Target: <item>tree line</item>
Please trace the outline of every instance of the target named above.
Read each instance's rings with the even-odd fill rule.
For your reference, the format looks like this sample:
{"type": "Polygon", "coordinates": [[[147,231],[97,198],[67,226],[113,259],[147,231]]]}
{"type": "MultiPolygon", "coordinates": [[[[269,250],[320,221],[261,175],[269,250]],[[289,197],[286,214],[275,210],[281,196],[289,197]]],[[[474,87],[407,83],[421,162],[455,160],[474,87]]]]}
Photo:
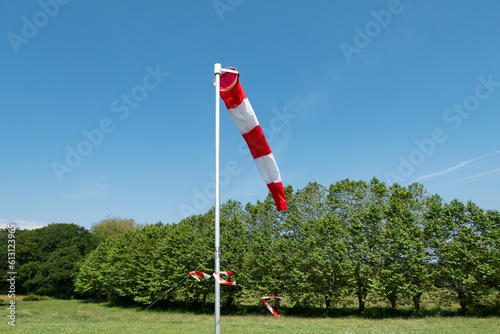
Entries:
{"type": "MultiPolygon", "coordinates": [[[[60,298],[69,298],[76,296],[74,283],[81,265],[89,254],[102,242],[107,239],[113,238],[130,230],[134,230],[140,227],[133,219],[125,219],[108,217],[97,223],[93,224],[92,228],[88,230],[75,224],[56,223],[40,228],[32,230],[17,229],[13,235],[15,239],[15,249],[10,249],[14,257],[16,295],[32,294],[60,298]]],[[[5,246],[5,250],[2,254],[0,281],[0,294],[9,290],[7,278],[11,276],[8,272],[12,272],[8,267],[7,239],[9,229],[0,230],[0,245],[5,246]]]]}
{"type": "MultiPolygon", "coordinates": [[[[70,298],[74,293],[74,280],[78,274],[79,266],[86,256],[98,246],[98,240],[88,230],[75,224],[51,224],[42,228],[31,230],[15,230],[15,244],[14,257],[16,273],[15,295],[34,294],[62,298],[70,298]]],[[[7,257],[6,253],[8,233],[6,228],[0,232],[0,243],[5,250],[2,255],[0,287],[2,292],[7,291],[7,284],[8,272],[12,271],[7,269],[7,257]]]]}
{"type": "MultiPolygon", "coordinates": [[[[327,187],[313,182],[301,189],[285,188],[288,204],[287,212],[276,212],[272,198],[244,205],[232,199],[221,205],[221,270],[234,271],[238,286],[224,286],[221,293],[222,303],[226,305],[237,304],[249,298],[267,295],[280,295],[296,306],[322,306],[329,310],[349,297],[354,297],[361,312],[371,300],[385,299],[394,311],[402,304],[412,304],[415,310],[421,309],[423,295],[445,302],[458,301],[463,311],[475,306],[499,304],[500,268],[500,213],[495,210],[483,210],[471,201],[464,203],[455,199],[448,203],[436,194],[428,194],[422,185],[416,183],[406,186],[395,184],[389,186],[374,178],[369,181],[341,180],[327,187]]],[[[48,294],[47,281],[41,281],[41,275],[50,273],[43,264],[47,261],[57,268],[57,259],[72,255],[67,260],[75,265],[70,274],[72,291],[66,291],[72,296],[100,298],[149,304],[161,297],[169,301],[182,300],[190,304],[213,300],[213,280],[197,282],[188,276],[188,271],[199,270],[213,274],[214,232],[214,208],[204,214],[192,215],[175,224],[133,225],[117,233],[107,231],[98,238],[97,227],[107,224],[96,224],[93,231],[82,231],[81,236],[87,238],[86,247],[67,249],[72,242],[37,259],[36,270],[18,270],[29,278],[23,282],[23,287],[33,292],[48,294]]],[[[26,243],[20,233],[18,242],[26,243]]],[[[43,229],[54,229],[55,223],[43,229]]]]}
{"type": "MultiPolygon", "coordinates": [[[[415,309],[420,309],[422,295],[429,294],[458,301],[464,311],[473,304],[487,303],[500,284],[500,215],[498,211],[486,211],[471,202],[463,203],[457,200],[446,203],[439,196],[428,194],[421,184],[413,184],[406,187],[395,184],[389,187],[375,178],[368,182],[343,180],[327,187],[312,182],[302,189],[294,191],[289,185],[286,189],[288,211],[277,213],[270,196],[262,202],[243,206],[238,202],[230,200],[221,206],[221,265],[223,270],[235,271],[239,286],[224,288],[223,303],[231,305],[247,295],[282,295],[296,305],[324,305],[328,309],[347,296],[356,296],[360,310],[364,310],[367,300],[376,296],[384,297],[395,310],[401,302],[412,303],[415,309]]],[[[199,270],[209,273],[213,272],[214,211],[188,217],[177,224],[148,226],[101,244],[85,261],[76,280],[76,290],[84,294],[100,294],[112,298],[123,298],[142,303],[150,303],[173,287],[167,298],[181,298],[187,302],[203,301],[213,297],[213,284],[201,284],[191,279],[185,280],[189,270],[199,270]]]]}

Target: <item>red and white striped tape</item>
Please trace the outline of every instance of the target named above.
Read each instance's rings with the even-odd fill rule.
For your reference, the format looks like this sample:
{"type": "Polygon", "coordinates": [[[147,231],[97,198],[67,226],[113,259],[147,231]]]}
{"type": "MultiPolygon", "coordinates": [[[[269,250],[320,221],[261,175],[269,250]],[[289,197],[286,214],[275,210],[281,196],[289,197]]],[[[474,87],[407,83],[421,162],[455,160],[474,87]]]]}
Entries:
{"type": "Polygon", "coordinates": [[[261,298],[264,304],[270,312],[276,316],[278,318],[280,318],[280,315],[267,303],[265,299],[276,298],[282,299],[281,297],[275,296],[266,296],[261,298]]]}
{"type": "Polygon", "coordinates": [[[252,107],[239,81],[239,73],[225,72],[220,76],[220,96],[224,101],[229,113],[235,124],[245,140],[248,146],[260,173],[267,185],[275,202],[278,211],[284,211],[287,207],[286,199],[279,169],[252,107]]]}
{"type": "MultiPolygon", "coordinates": [[[[229,276],[227,277],[231,277],[234,273],[229,271],[222,271],[220,272],[216,272],[212,275],[220,284],[229,285],[237,285],[236,282],[230,282],[220,277],[220,274],[223,274],[229,276]]],[[[267,309],[274,315],[278,318],[280,318],[280,315],[267,303],[266,299],[275,298],[283,299],[281,297],[277,296],[265,296],[260,298],[262,299],[262,300],[267,309]]],[[[189,271],[189,275],[199,282],[201,282],[200,281],[199,277],[203,277],[208,280],[211,276],[201,271],[189,271]]]]}
{"type": "MultiPolygon", "coordinates": [[[[230,282],[220,277],[220,274],[223,274],[229,276],[227,277],[231,277],[234,273],[229,271],[223,271],[221,272],[217,272],[213,274],[213,276],[220,284],[229,285],[236,285],[236,282],[230,282]]],[[[201,271],[190,271],[189,274],[191,276],[196,280],[200,282],[199,276],[200,277],[201,276],[207,279],[211,278],[212,276],[201,271]]]]}
{"type": "Polygon", "coordinates": [[[201,271],[190,271],[189,274],[190,275],[196,280],[199,282],[200,282],[199,276],[203,276],[206,279],[212,278],[211,277],[210,275],[205,273],[201,271]]]}
{"type": "Polygon", "coordinates": [[[230,282],[220,277],[220,274],[224,274],[228,276],[229,277],[230,277],[234,274],[232,272],[224,271],[222,272],[217,272],[213,274],[214,278],[221,284],[228,285],[236,285],[236,282],[230,282]]]}

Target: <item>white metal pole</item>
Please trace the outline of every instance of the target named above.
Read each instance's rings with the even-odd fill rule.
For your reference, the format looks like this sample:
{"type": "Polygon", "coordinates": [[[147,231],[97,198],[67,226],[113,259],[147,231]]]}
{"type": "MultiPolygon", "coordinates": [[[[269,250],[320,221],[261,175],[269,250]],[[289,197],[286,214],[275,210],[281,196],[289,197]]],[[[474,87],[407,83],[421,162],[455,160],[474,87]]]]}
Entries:
{"type": "MultiPolygon", "coordinates": [[[[219,170],[220,146],[220,86],[221,64],[217,63],[214,65],[215,83],[216,90],[215,99],[216,97],[215,112],[215,272],[220,273],[220,220],[219,177],[220,179],[219,170]]],[[[220,334],[220,283],[215,279],[215,334],[220,334]]]]}

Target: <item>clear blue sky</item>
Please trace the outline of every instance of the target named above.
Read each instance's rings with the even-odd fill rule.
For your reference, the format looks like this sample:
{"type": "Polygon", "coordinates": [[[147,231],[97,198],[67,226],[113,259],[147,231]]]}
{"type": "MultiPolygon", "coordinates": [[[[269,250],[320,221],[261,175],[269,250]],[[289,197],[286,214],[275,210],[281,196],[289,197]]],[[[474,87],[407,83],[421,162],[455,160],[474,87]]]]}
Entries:
{"type": "MultiPolygon", "coordinates": [[[[236,67],[241,72],[241,81],[275,155],[285,185],[301,188],[313,180],[327,186],[341,179],[366,180],[376,177],[388,183],[421,182],[430,193],[438,193],[446,200],[471,200],[484,209],[500,209],[500,19],[500,2],[490,0],[312,1],[254,1],[244,0],[196,1],[149,1],[43,0],[39,1],[0,1],[1,56],[0,75],[0,190],[0,224],[16,220],[24,229],[54,223],[75,223],[87,228],[109,215],[135,219],[139,223],[176,222],[191,213],[204,213],[213,205],[214,139],[214,105],[213,64],[236,67]]],[[[264,199],[268,191],[224,106],[221,110],[221,202],[230,198],[245,203],[264,199]]]]}

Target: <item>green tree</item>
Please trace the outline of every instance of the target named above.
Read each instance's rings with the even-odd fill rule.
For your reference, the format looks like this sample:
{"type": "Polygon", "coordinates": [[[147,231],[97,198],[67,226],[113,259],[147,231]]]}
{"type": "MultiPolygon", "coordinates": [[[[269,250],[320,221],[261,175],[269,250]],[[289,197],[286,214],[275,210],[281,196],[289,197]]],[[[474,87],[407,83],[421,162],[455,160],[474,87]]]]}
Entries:
{"type": "Polygon", "coordinates": [[[139,230],[128,232],[118,237],[117,242],[112,250],[110,258],[113,264],[114,274],[111,281],[116,297],[120,299],[129,300],[148,305],[181,279],[186,276],[187,270],[179,263],[184,256],[188,256],[189,252],[184,249],[193,241],[174,225],[163,225],[159,223],[154,225],[149,225],[139,230]]]}
{"type": "MultiPolygon", "coordinates": [[[[250,240],[249,243],[249,253],[245,260],[244,265],[239,267],[245,273],[240,273],[244,279],[246,292],[251,292],[253,296],[272,295],[281,295],[288,292],[289,273],[288,269],[290,265],[290,250],[285,237],[286,231],[285,222],[286,212],[277,212],[274,202],[270,194],[269,194],[264,202],[257,201],[255,205],[248,203],[245,208],[248,214],[246,225],[250,240]]],[[[291,186],[287,186],[285,189],[288,204],[293,195],[293,190],[291,186]]],[[[276,308],[279,308],[279,299],[275,304],[276,308]]]]}
{"type": "Polygon", "coordinates": [[[33,230],[36,237],[36,244],[31,240],[31,244],[30,249],[37,249],[35,245],[39,246],[39,258],[34,257],[32,261],[28,261],[24,266],[31,271],[32,278],[26,281],[27,288],[26,289],[33,293],[61,298],[70,298],[74,293],[74,281],[78,272],[80,264],[84,257],[94,249],[97,245],[97,241],[91,233],[83,227],[73,224],[51,224],[39,229],[33,230]]]}
{"type": "Polygon", "coordinates": [[[328,194],[328,200],[329,210],[337,219],[345,233],[345,243],[349,265],[353,273],[348,288],[357,296],[359,311],[364,311],[368,294],[377,280],[379,267],[383,233],[382,226],[382,207],[386,201],[387,191],[385,184],[374,178],[369,183],[362,181],[341,180],[330,186],[328,194]]]}
{"type": "Polygon", "coordinates": [[[37,287],[31,286],[31,283],[39,269],[41,262],[41,252],[37,237],[37,230],[18,230],[17,234],[16,253],[16,261],[18,266],[19,282],[21,282],[18,293],[22,294],[26,294],[30,293],[32,289],[37,287]]]}
{"type": "Polygon", "coordinates": [[[49,254],[46,260],[39,265],[37,273],[33,280],[36,294],[51,296],[58,298],[69,298],[74,295],[74,281],[78,272],[79,267],[78,262],[82,260],[83,256],[76,245],[72,245],[58,248],[49,254]]]}
{"type": "Polygon", "coordinates": [[[109,238],[115,238],[131,230],[133,231],[142,227],[142,225],[136,223],[134,219],[129,218],[111,217],[109,216],[104,219],[96,223],[92,223],[91,231],[96,237],[99,241],[103,241],[109,238]]]}
{"type": "Polygon", "coordinates": [[[438,230],[437,237],[434,241],[439,260],[439,286],[447,288],[455,292],[463,312],[467,311],[469,306],[480,301],[491,292],[491,281],[495,275],[494,255],[490,238],[484,234],[485,230],[491,222],[483,211],[470,201],[466,205],[456,199],[444,206],[444,213],[438,230]]]}
{"type": "MultiPolygon", "coordinates": [[[[15,237],[15,266],[17,274],[16,291],[17,294],[26,294],[32,292],[31,289],[30,282],[36,274],[40,265],[41,255],[40,247],[38,246],[36,230],[27,230],[17,229],[14,235],[15,237]]],[[[7,270],[7,260],[8,255],[7,248],[8,232],[6,228],[5,230],[0,230],[0,245],[5,246],[4,252],[3,252],[1,265],[2,271],[0,275],[1,279],[0,286],[3,291],[8,291],[7,272],[13,270],[7,270]]]]}
{"type": "MultiPolygon", "coordinates": [[[[181,226],[185,225],[192,229],[195,238],[193,242],[192,249],[187,256],[182,256],[185,270],[183,275],[187,275],[188,271],[193,271],[198,270],[210,274],[214,273],[214,211],[213,208],[204,214],[193,215],[182,220],[179,224],[181,226]]],[[[213,280],[198,282],[189,278],[184,285],[178,288],[178,292],[184,295],[185,301],[194,304],[207,302],[207,298],[212,296],[214,292],[214,284],[213,280]]]]}
{"type": "MultiPolygon", "coordinates": [[[[241,270],[241,265],[246,259],[248,255],[249,245],[249,238],[245,223],[249,217],[240,202],[229,200],[226,203],[222,204],[220,212],[221,240],[221,270],[236,271],[236,275],[231,279],[238,281],[238,276],[243,274],[235,270],[241,270]]],[[[241,284],[234,286],[224,286],[221,295],[222,299],[221,301],[224,305],[229,306],[234,303],[235,299],[241,296],[244,291],[241,284]]],[[[215,243],[212,239],[211,244],[215,243]]]]}
{"type": "MultiPolygon", "coordinates": [[[[309,305],[324,301],[323,294],[319,292],[315,280],[319,280],[317,275],[323,276],[323,272],[319,273],[322,260],[321,261],[318,247],[319,239],[318,231],[320,221],[326,216],[326,208],[325,204],[326,196],[326,189],[322,186],[315,182],[311,182],[302,189],[296,191],[293,195],[288,197],[288,207],[282,233],[283,243],[287,246],[284,250],[286,253],[287,264],[286,269],[290,296],[292,301],[298,304],[309,305]]],[[[327,304],[331,301],[327,298],[327,304]]]]}
{"type": "Polygon", "coordinates": [[[413,184],[407,187],[402,187],[394,183],[389,189],[390,193],[388,200],[384,208],[383,245],[380,250],[381,261],[378,281],[374,285],[378,293],[384,296],[390,301],[392,309],[397,309],[399,299],[412,301],[416,310],[420,310],[420,299],[423,293],[429,290],[431,283],[431,276],[428,264],[429,259],[424,231],[424,219],[425,209],[424,205],[426,197],[425,191],[421,184],[413,184]]]}
{"type": "Polygon", "coordinates": [[[492,272],[489,276],[490,280],[489,284],[491,288],[497,290],[499,301],[500,299],[500,239],[500,212],[496,210],[488,210],[486,213],[487,217],[485,226],[481,230],[487,248],[491,253],[489,260],[492,272]]]}
{"type": "Polygon", "coordinates": [[[287,269],[290,289],[289,294],[292,300],[299,304],[307,305],[324,303],[329,312],[331,307],[345,292],[346,280],[349,276],[348,262],[346,258],[345,237],[336,217],[328,212],[327,199],[327,188],[315,182],[311,182],[302,189],[298,190],[288,200],[288,206],[284,237],[287,247],[286,251],[288,264],[287,269]]]}
{"type": "Polygon", "coordinates": [[[73,245],[77,246],[78,251],[82,254],[87,254],[97,247],[98,242],[94,236],[92,236],[90,232],[83,227],[75,224],[54,223],[39,229],[36,229],[37,242],[41,252],[42,261],[48,258],[49,254],[58,249],[61,248],[73,245]]]}
{"type": "Polygon", "coordinates": [[[199,256],[197,249],[200,240],[196,235],[193,227],[186,223],[165,225],[160,222],[154,225],[148,225],[140,229],[126,232],[115,239],[109,239],[98,247],[87,259],[83,264],[76,281],[77,292],[98,295],[106,294],[108,298],[119,301],[149,304],[158,299],[167,292],[171,291],[167,298],[173,298],[176,293],[185,293],[189,291],[177,284],[185,279],[195,262],[194,257],[199,256]],[[175,292],[172,287],[179,287],[175,292]]]}
{"type": "Polygon", "coordinates": [[[75,291],[79,296],[86,297],[94,296],[98,299],[104,298],[109,299],[114,291],[112,287],[111,279],[114,275],[113,263],[110,260],[111,250],[114,246],[116,242],[116,239],[109,239],[104,242],[101,242],[94,251],[87,256],[81,266],[78,274],[75,280],[75,291]]]}

